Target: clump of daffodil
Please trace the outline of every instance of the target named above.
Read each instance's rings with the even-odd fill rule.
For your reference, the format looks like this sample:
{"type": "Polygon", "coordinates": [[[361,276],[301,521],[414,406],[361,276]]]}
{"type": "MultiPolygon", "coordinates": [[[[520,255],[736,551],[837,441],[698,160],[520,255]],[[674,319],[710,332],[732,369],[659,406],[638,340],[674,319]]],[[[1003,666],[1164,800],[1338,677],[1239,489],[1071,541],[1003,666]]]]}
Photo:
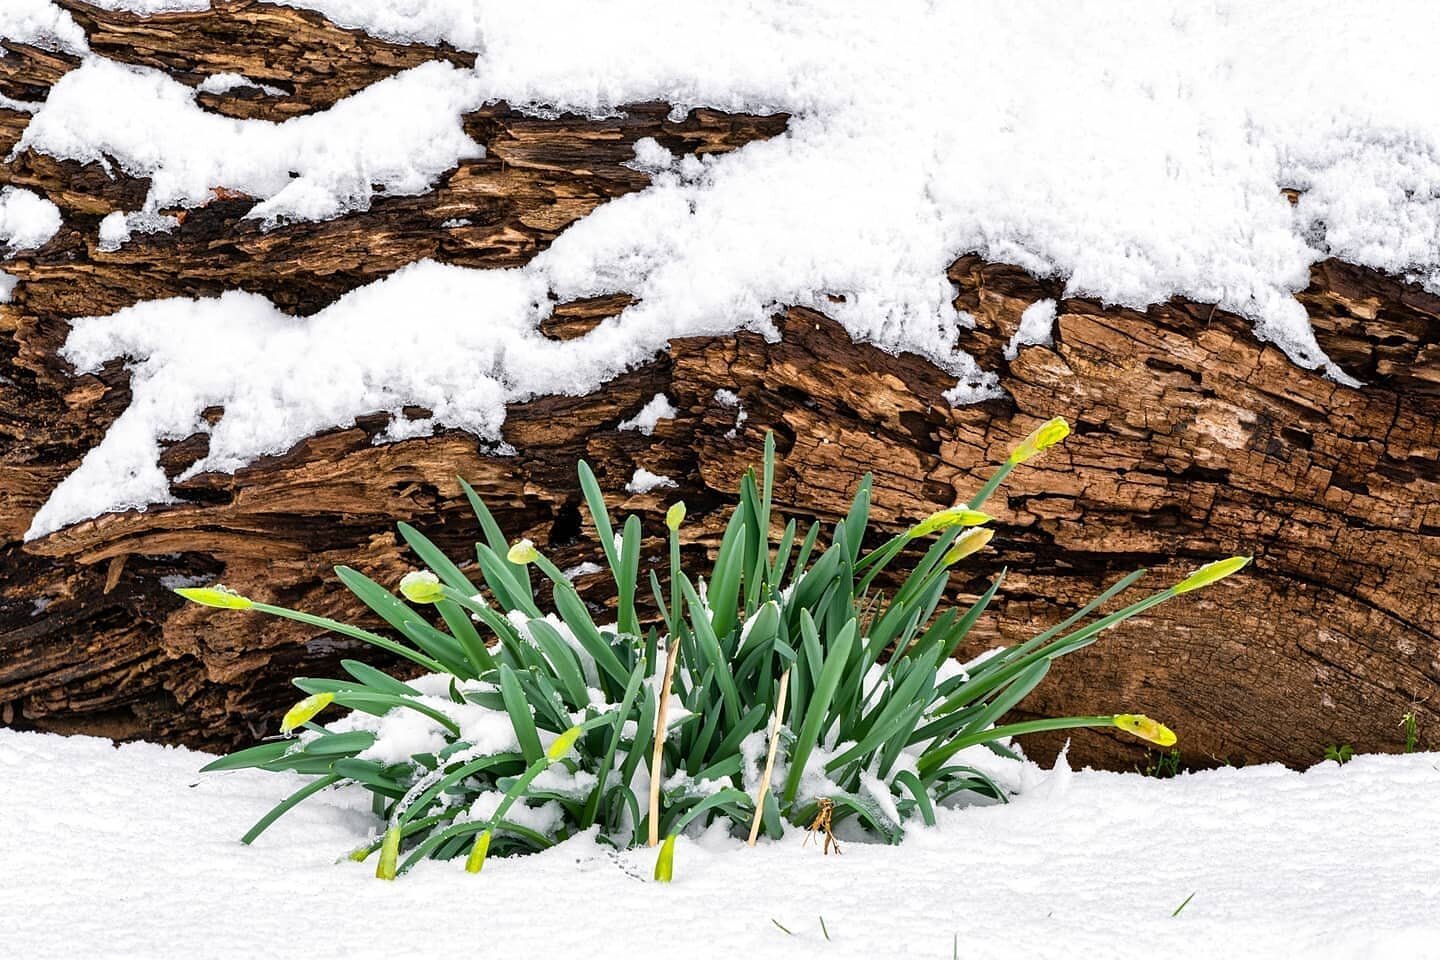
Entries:
{"type": "Polygon", "coordinates": [[[409,601],[419,604],[433,604],[444,598],[444,592],[437,575],[427,570],[419,570],[407,573],[400,581],[399,588],[403,596],[409,601]]]}
{"type": "Polygon", "coordinates": [[[972,527],[958,537],[944,556],[943,562],[947,567],[983,549],[993,538],[995,534],[994,530],[986,527],[972,527]]]}
{"type": "Polygon", "coordinates": [[[1140,738],[1164,747],[1173,746],[1177,741],[1177,736],[1170,728],[1142,714],[1120,714],[1113,718],[1114,725],[1140,738]]]}
{"type": "Polygon", "coordinates": [[[1251,562],[1251,556],[1235,556],[1205,564],[1173,587],[1175,595],[1181,594],[1207,586],[1233,574],[1251,562]]]}
{"type": "Polygon", "coordinates": [[[254,602],[221,584],[216,584],[212,587],[200,588],[178,588],[173,591],[185,599],[207,606],[228,609],[249,609],[254,606],[254,602]]]}
{"type": "Polygon", "coordinates": [[[530,539],[525,538],[520,540],[510,547],[507,553],[507,559],[510,563],[518,565],[525,565],[535,562],[539,557],[539,553],[530,539]]]}
{"type": "Polygon", "coordinates": [[[281,734],[288,736],[296,729],[309,721],[334,701],[334,692],[323,692],[307,696],[290,708],[283,717],[281,723],[281,734]]]}
{"type": "Polygon", "coordinates": [[[1047,421],[1034,430],[1015,447],[1010,454],[1007,462],[1011,465],[1016,465],[1027,461],[1046,449],[1064,440],[1071,432],[1068,422],[1062,417],[1056,417],[1047,421]]]}
{"type": "Polygon", "coordinates": [[[917,538],[958,526],[975,527],[989,523],[994,518],[982,511],[963,506],[956,506],[932,514],[913,526],[908,533],[909,538],[917,538]]]}
{"type": "Polygon", "coordinates": [[[354,597],[386,622],[379,631],[247,599],[221,587],[178,591],[193,602],[283,617],[361,642],[410,662],[399,676],[357,660],[342,660],[343,678],[295,680],[307,697],[284,714],[279,737],[207,764],[206,770],[261,769],[312,777],[261,818],[242,839],[248,844],[295,805],[338,784],[370,791],[376,828],[350,857],[359,862],[378,852],[377,877],[395,879],[426,859],[453,860],[478,874],[489,857],[540,850],[586,834],[620,849],[655,846],[654,881],[672,882],[678,834],[729,825],[730,835],[789,842],[818,819],[816,798],[802,782],[819,765],[837,795],[857,796],[880,782],[895,815],[875,818],[855,804],[832,803],[834,821],[894,844],[919,823],[934,825],[936,805],[962,791],[1003,802],[1008,788],[956,758],[976,746],[1003,748],[1015,738],[1071,729],[1120,730],[1166,749],[1178,742],[1174,731],[1143,714],[1109,713],[1003,721],[1060,658],[1088,646],[1125,621],[1242,569],[1249,557],[1221,559],[1138,597],[1127,594],[1146,571],[1125,574],[1061,621],[940,681],[935,671],[974,642],[972,628],[1000,594],[1006,573],[1002,567],[976,601],[952,604],[961,560],[994,547],[986,506],[1009,472],[1065,437],[1070,427],[1058,417],[1043,425],[993,468],[974,496],[911,525],[879,532],[871,520],[872,478],[867,475],[832,536],[821,523],[799,537],[799,521],[775,516],[775,444],[767,437],[764,467],[747,473],[711,564],[697,573],[681,555],[686,505],[676,501],[664,512],[666,553],[655,550],[639,515],[614,523],[595,475],[580,464],[582,495],[615,585],[614,625],[531,540],[508,537],[473,488],[461,481],[484,536],[465,571],[419,531],[403,523],[399,533],[426,567],[387,587],[346,566],[335,571],[354,597]],[[378,717],[408,710],[395,740],[388,724],[315,722],[330,705],[378,717]],[[769,740],[764,773],[752,790],[750,747],[769,740]],[[662,790],[686,776],[716,783],[714,790],[662,790]],[[480,711],[487,715],[481,738],[461,729],[480,711]],[[422,742],[407,732],[422,717],[432,733],[422,742]],[[546,809],[544,830],[525,812],[546,809]],[[418,666],[427,682],[407,682],[418,666]]]}

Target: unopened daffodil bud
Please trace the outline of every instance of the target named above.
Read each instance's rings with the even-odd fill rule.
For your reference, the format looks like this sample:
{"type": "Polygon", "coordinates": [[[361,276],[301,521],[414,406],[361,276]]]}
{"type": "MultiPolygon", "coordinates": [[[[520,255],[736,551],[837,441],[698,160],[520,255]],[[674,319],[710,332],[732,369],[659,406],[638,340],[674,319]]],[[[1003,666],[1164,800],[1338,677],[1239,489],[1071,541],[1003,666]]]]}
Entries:
{"type": "Polygon", "coordinates": [[[959,536],[943,558],[944,565],[951,565],[981,550],[990,542],[994,535],[994,530],[983,527],[974,527],[959,536]]]}
{"type": "Polygon", "coordinates": [[[213,607],[229,609],[249,609],[254,605],[251,600],[227,588],[220,583],[212,587],[202,588],[178,588],[173,591],[186,599],[199,604],[213,607]]]}
{"type": "Polygon", "coordinates": [[[959,506],[936,512],[913,526],[908,533],[909,538],[917,538],[957,526],[975,527],[988,523],[993,519],[989,514],[963,506],[959,506]]]}
{"type": "Polygon", "coordinates": [[[507,553],[507,559],[510,563],[518,565],[527,565],[538,559],[539,555],[531,540],[525,538],[512,545],[507,553]]]}
{"type": "Polygon", "coordinates": [[[686,504],[682,501],[678,501],[671,505],[667,511],[665,521],[668,528],[673,532],[678,530],[682,524],[686,516],[686,504]]]}
{"type": "Polygon", "coordinates": [[[672,834],[665,838],[659,851],[653,876],[655,881],[668,883],[672,881],[673,873],[673,864],[676,835],[672,834]]]}
{"type": "Polygon", "coordinates": [[[285,713],[281,722],[281,733],[288,736],[296,729],[313,718],[334,700],[334,692],[323,692],[310,695],[298,702],[285,713]]]}
{"type": "Polygon", "coordinates": [[[571,750],[583,729],[578,725],[570,728],[560,734],[547,750],[547,758],[552,763],[563,759],[571,750]]]}
{"type": "Polygon", "coordinates": [[[400,581],[399,588],[403,596],[411,602],[421,604],[433,604],[444,598],[443,589],[437,575],[426,569],[407,573],[400,581]]]}
{"type": "Polygon", "coordinates": [[[1008,461],[1012,465],[1024,462],[1032,458],[1042,451],[1066,438],[1071,431],[1068,422],[1062,417],[1055,417],[1038,427],[1016,446],[1009,456],[1008,461]]]}
{"type": "Polygon", "coordinates": [[[1177,742],[1177,735],[1166,726],[1144,715],[1122,714],[1113,718],[1114,725],[1134,735],[1163,747],[1169,747],[1177,742]]]}
{"type": "Polygon", "coordinates": [[[1174,590],[1177,595],[1207,586],[1236,572],[1248,564],[1252,558],[1248,556],[1235,556],[1206,564],[1198,569],[1175,586],[1174,590]]]}
{"type": "Polygon", "coordinates": [[[465,868],[468,873],[477,873],[481,871],[488,853],[491,837],[491,831],[487,830],[478,835],[466,862],[465,868]]]}

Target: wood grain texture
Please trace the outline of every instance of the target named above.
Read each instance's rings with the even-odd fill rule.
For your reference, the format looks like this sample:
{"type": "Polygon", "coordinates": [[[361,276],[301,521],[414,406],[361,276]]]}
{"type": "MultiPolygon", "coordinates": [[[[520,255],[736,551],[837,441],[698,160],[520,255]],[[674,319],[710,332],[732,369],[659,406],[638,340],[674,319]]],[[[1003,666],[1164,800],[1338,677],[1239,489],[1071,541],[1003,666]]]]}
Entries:
{"type": "MultiPolygon", "coordinates": [[[[461,432],[374,446],[387,415],[368,416],[229,475],[204,474],[175,485],[180,504],[97,518],[22,544],[31,516],[129,402],[124,366],[78,377],[55,355],[73,319],[157,297],[249,289],[307,316],[348,291],[425,257],[477,268],[523,264],[594,207],[649,183],[626,164],[642,135],[683,153],[716,153],[783,132],[787,119],[695,111],[672,123],[667,104],[637,104],[616,120],[536,119],[495,103],[465,121],[488,157],[458,166],[425,196],[379,198],[367,212],[265,232],[242,217],[250,201],[220,194],[171,233],[139,237],[112,254],[97,250],[97,220],[112,209],[136,209],[146,183],[23,152],[0,165],[0,181],[42,191],[61,207],[66,226],[50,243],[0,264],[21,280],[0,324],[0,722],[225,747],[267,731],[294,693],[288,677],[331,673],[338,659],[369,652],[297,624],[184,607],[162,584],[182,575],[220,580],[255,597],[344,618],[359,614],[328,571],[344,562],[391,583],[415,562],[394,537],[393,520],[412,521],[461,559],[477,534],[454,477],[470,479],[509,531],[544,544],[563,567],[599,557],[573,472],[577,457],[593,463],[616,509],[640,514],[653,534],[672,499],[687,500],[687,556],[697,562],[715,548],[736,479],[772,429],[780,445],[777,508],[802,518],[838,519],[862,473],[874,471],[876,520],[892,530],[969,495],[1014,442],[1041,420],[1061,413],[1077,428],[1065,445],[1016,473],[996,501],[996,548],[966,565],[951,589],[957,601],[976,594],[1003,563],[1011,572],[967,653],[1028,637],[1138,565],[1161,585],[1222,554],[1255,553],[1254,567],[1222,584],[1155,609],[1061,663],[1024,706],[1033,715],[1142,710],[1175,726],[1188,762],[1317,761],[1327,743],[1350,742],[1359,750],[1398,749],[1400,715],[1414,706],[1429,747],[1440,710],[1440,299],[1390,277],[1334,261],[1319,263],[1301,295],[1324,349],[1366,386],[1353,390],[1294,366],[1276,349],[1255,341],[1249,322],[1207,305],[1175,301],[1139,312],[1061,296],[1061,284],[967,256],[949,268],[958,306],[977,320],[959,344],[999,374],[1008,398],[954,409],[941,396],[954,381],[926,360],[857,344],[823,314],[794,308],[777,317],[778,343],[749,334],[686,339],[587,397],[547,397],[510,407],[504,437],[517,453],[503,457],[461,432]],[[1042,298],[1060,298],[1055,344],[1002,355],[1025,307],[1042,298]],[[679,411],[647,437],[617,427],[661,391],[679,411]],[[630,496],[623,488],[638,465],[676,480],[680,488],[630,496]],[[715,398],[720,388],[739,394],[745,417],[715,398]]],[[[296,91],[285,109],[314,110],[408,65],[459,53],[380,42],[298,11],[251,2],[217,3],[215,12],[142,18],[67,3],[102,54],[166,70],[189,83],[223,68],[296,91]]],[[[0,93],[38,100],[73,61],[19,47],[0,58],[0,93]]],[[[560,305],[541,329],[557,339],[584,335],[630,303],[616,296],[560,305]]],[[[1121,738],[1086,731],[1075,735],[1071,759],[1129,769],[1145,752],[1121,738]]],[[[243,91],[209,107],[237,116],[282,119],[282,107],[243,91]]],[[[205,453],[203,435],[171,443],[162,461],[173,477],[205,453]]],[[[28,115],[0,110],[0,139],[17,140],[28,115]]],[[[597,608],[610,600],[602,575],[578,583],[597,608]]],[[[1053,738],[1028,745],[1043,757],[1062,742],[1053,738]]],[[[652,538],[643,556],[660,564],[661,540],[652,538]]]]}

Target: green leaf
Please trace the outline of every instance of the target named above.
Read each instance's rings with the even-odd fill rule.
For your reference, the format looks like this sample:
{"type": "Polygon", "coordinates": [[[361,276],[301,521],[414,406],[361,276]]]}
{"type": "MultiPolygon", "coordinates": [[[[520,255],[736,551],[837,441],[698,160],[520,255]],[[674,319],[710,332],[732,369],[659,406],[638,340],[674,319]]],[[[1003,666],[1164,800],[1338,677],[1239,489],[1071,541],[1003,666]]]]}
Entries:
{"type": "Polygon", "coordinates": [[[445,583],[455,589],[473,596],[477,591],[475,584],[432,542],[408,523],[402,522],[396,524],[402,537],[424,564],[445,583]]]}
{"type": "Polygon", "coordinates": [[[553,626],[545,620],[530,620],[528,625],[532,636],[547,657],[565,693],[565,698],[571,709],[580,709],[589,703],[589,694],[580,662],[574,651],[553,626]]]}
{"type": "Polygon", "coordinates": [[[620,707],[615,713],[608,745],[603,759],[596,771],[596,785],[580,819],[579,829],[587,829],[595,822],[605,790],[606,780],[613,766],[614,758],[621,744],[624,721],[629,717],[647,670],[647,662],[643,657],[635,666],[627,683],[620,707]]]}
{"type": "Polygon", "coordinates": [[[350,659],[343,659],[340,666],[359,682],[380,692],[403,696],[421,696],[420,692],[406,683],[393,678],[387,674],[362,662],[350,659]]]}
{"type": "Polygon", "coordinates": [[[792,803],[804,773],[805,765],[829,719],[828,713],[831,700],[841,680],[841,675],[849,660],[851,649],[855,641],[856,623],[852,620],[839,634],[826,657],[805,715],[804,720],[790,756],[790,767],[784,791],[784,803],[792,803]]]}
{"type": "Polygon", "coordinates": [[[456,602],[449,599],[442,599],[434,605],[463,651],[468,663],[476,677],[481,679],[496,669],[497,665],[486,644],[471,621],[469,613],[456,602]]]}
{"type": "Polygon", "coordinates": [[[343,778],[334,774],[318,779],[294,792],[274,807],[250,828],[240,840],[248,846],[282,815],[307,798],[339,782],[343,778]]]}
{"type": "Polygon", "coordinates": [[[323,735],[312,740],[305,744],[302,752],[314,756],[352,755],[368,748],[374,744],[376,737],[375,733],[367,731],[351,731],[323,735]]]}
{"type": "Polygon", "coordinates": [[[500,670],[500,686],[506,709],[527,763],[533,763],[545,756],[530,709],[514,672],[508,665],[501,665],[500,670]]]}
{"type": "Polygon", "coordinates": [[[212,772],[257,767],[280,758],[291,748],[295,746],[295,740],[280,740],[265,743],[238,751],[216,759],[200,768],[200,772],[212,772]]]}
{"type": "Polygon", "coordinates": [[[742,514],[737,510],[732,516],[720,546],[708,594],[711,611],[710,623],[714,634],[718,637],[726,637],[735,626],[739,607],[739,594],[746,551],[746,531],[742,514]]]}
{"type": "Polygon", "coordinates": [[[602,680],[607,678],[615,690],[623,689],[628,680],[629,671],[621,662],[608,642],[595,625],[583,601],[570,583],[564,580],[553,584],[552,596],[557,612],[580,644],[595,661],[602,675],[602,680]]]}
{"type": "Polygon", "coordinates": [[[528,570],[522,565],[512,565],[502,559],[507,555],[509,544],[490,511],[469,483],[462,478],[456,477],[480,523],[484,537],[490,551],[505,563],[516,582],[523,585],[525,598],[531,597],[529,575],[528,570]]]}

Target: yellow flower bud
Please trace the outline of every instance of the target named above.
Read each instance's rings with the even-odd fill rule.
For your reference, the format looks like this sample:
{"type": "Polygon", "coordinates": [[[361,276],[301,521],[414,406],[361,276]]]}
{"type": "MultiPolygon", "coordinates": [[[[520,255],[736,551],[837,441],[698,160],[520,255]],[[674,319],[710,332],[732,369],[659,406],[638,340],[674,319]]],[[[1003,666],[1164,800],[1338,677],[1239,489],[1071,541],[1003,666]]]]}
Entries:
{"type": "Polygon", "coordinates": [[[392,826],[385,832],[382,843],[379,862],[377,863],[376,878],[386,880],[394,880],[396,876],[400,838],[400,828],[392,826]]]}
{"type": "Polygon", "coordinates": [[[410,571],[400,580],[399,589],[403,596],[411,602],[421,604],[434,604],[445,597],[439,579],[432,571],[410,571]]]}
{"type": "Polygon", "coordinates": [[[654,871],[654,880],[658,882],[672,882],[674,850],[676,835],[672,834],[665,838],[661,846],[654,871]]]}
{"type": "Polygon", "coordinates": [[[1177,735],[1166,726],[1144,715],[1120,714],[1113,718],[1114,725],[1134,735],[1163,747],[1169,747],[1177,742],[1177,735]]]}
{"type": "Polygon", "coordinates": [[[1037,428],[1016,446],[1009,456],[1008,461],[1012,465],[1027,461],[1042,451],[1066,438],[1071,431],[1068,423],[1062,416],[1050,419],[1037,428]]]}
{"type": "Polygon", "coordinates": [[[1174,590],[1177,595],[1207,586],[1236,572],[1248,564],[1252,558],[1248,556],[1234,556],[1229,558],[1209,563],[1198,569],[1175,586],[1174,590]]]}
{"type": "Polygon", "coordinates": [[[945,565],[951,565],[981,550],[990,542],[994,535],[994,530],[982,527],[977,527],[968,530],[957,538],[942,560],[945,565]]]}
{"type": "Polygon", "coordinates": [[[911,538],[921,537],[956,526],[979,526],[990,522],[993,517],[981,511],[969,509],[968,507],[954,507],[934,513],[913,526],[907,534],[911,538]]]}
{"type": "Polygon", "coordinates": [[[466,862],[465,868],[468,873],[477,873],[481,871],[488,853],[491,837],[491,831],[487,830],[478,835],[466,862]]]}
{"type": "Polygon", "coordinates": [[[682,501],[678,501],[671,505],[667,512],[665,521],[668,528],[672,531],[678,531],[686,516],[686,504],[682,501]]]}
{"type": "Polygon", "coordinates": [[[249,609],[254,605],[251,600],[227,588],[221,584],[217,584],[213,587],[205,588],[178,588],[173,591],[186,599],[199,604],[213,607],[229,609],[249,609]]]}
{"type": "Polygon", "coordinates": [[[563,759],[571,750],[583,729],[578,725],[568,729],[558,736],[547,751],[547,757],[552,763],[563,759]]]}
{"type": "Polygon", "coordinates": [[[519,541],[511,546],[507,554],[507,559],[511,564],[524,565],[534,562],[540,555],[531,541],[527,538],[519,541]]]}
{"type": "Polygon", "coordinates": [[[281,733],[287,736],[294,730],[314,717],[334,700],[334,694],[330,692],[322,692],[305,697],[286,712],[281,721],[281,733]]]}

